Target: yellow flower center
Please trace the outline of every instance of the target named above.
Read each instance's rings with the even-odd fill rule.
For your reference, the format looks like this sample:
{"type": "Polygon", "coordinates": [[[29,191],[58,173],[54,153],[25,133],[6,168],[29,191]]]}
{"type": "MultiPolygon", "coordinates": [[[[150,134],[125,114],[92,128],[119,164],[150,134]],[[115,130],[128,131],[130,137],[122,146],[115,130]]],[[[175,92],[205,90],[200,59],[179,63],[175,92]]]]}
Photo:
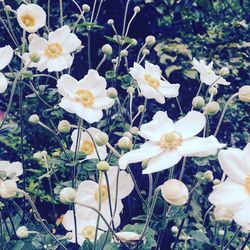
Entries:
{"type": "MultiPolygon", "coordinates": [[[[104,202],[108,197],[108,193],[107,186],[105,185],[101,185],[101,201],[104,202]]],[[[99,201],[99,189],[97,189],[94,195],[95,200],[98,201],[99,201]]]]}
{"type": "Polygon", "coordinates": [[[210,75],[214,72],[210,69],[210,70],[207,71],[207,74],[210,75]]]}
{"type": "Polygon", "coordinates": [[[250,176],[247,176],[245,179],[245,187],[248,193],[250,194],[250,176]]]}
{"type": "Polygon", "coordinates": [[[160,80],[157,79],[148,74],[145,74],[144,76],[144,80],[152,87],[157,89],[158,88],[160,87],[160,80]]]}
{"type": "Polygon", "coordinates": [[[175,132],[169,132],[171,133],[166,133],[161,136],[160,143],[160,147],[169,150],[176,149],[176,147],[181,145],[183,140],[182,136],[179,133],[175,132]]]}
{"type": "Polygon", "coordinates": [[[29,27],[33,27],[35,25],[35,21],[34,17],[33,17],[29,15],[25,15],[21,17],[22,22],[26,25],[25,26],[29,27]]]}
{"type": "Polygon", "coordinates": [[[93,153],[94,151],[94,145],[92,141],[88,140],[84,140],[81,145],[80,147],[80,151],[84,152],[86,155],[89,155],[93,153]]]}
{"type": "Polygon", "coordinates": [[[62,46],[59,43],[55,42],[57,43],[53,43],[47,46],[47,48],[45,50],[45,55],[50,58],[57,58],[62,54],[63,50],[62,46]]]}
{"type": "Polygon", "coordinates": [[[81,235],[86,239],[94,239],[95,237],[95,229],[97,229],[93,226],[87,226],[83,227],[81,231],[81,235]]]}
{"type": "Polygon", "coordinates": [[[75,95],[76,95],[76,100],[81,103],[84,107],[91,107],[94,103],[94,97],[92,93],[88,90],[78,90],[75,95]]]}

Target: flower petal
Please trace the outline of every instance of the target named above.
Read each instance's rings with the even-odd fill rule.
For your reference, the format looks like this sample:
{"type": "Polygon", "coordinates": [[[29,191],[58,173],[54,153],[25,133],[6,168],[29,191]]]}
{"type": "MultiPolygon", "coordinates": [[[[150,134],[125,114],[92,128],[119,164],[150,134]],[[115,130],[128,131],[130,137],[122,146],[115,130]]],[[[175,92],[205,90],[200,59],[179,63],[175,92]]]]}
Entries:
{"type": "Polygon", "coordinates": [[[159,66],[157,65],[155,65],[147,61],[145,61],[145,73],[148,74],[153,77],[157,79],[160,79],[161,77],[162,72],[159,66]]]}
{"type": "Polygon", "coordinates": [[[0,70],[1,70],[7,66],[10,62],[13,56],[13,48],[12,50],[11,46],[7,45],[8,46],[2,47],[0,49],[0,59],[1,57],[0,64],[0,70]]]}
{"type": "Polygon", "coordinates": [[[243,159],[244,163],[245,161],[246,167],[248,170],[249,173],[250,171],[250,143],[248,143],[244,149],[243,152],[244,157],[243,155],[244,161],[243,159]]]}
{"type": "Polygon", "coordinates": [[[48,39],[50,43],[54,43],[58,42],[58,43],[62,44],[69,39],[71,30],[70,29],[68,25],[65,25],[61,27],[54,31],[49,33],[49,35],[48,39]]]}
{"type": "Polygon", "coordinates": [[[0,72],[0,93],[6,92],[4,91],[6,90],[8,86],[8,82],[5,76],[0,72]]]}
{"type": "Polygon", "coordinates": [[[48,41],[45,39],[41,37],[37,37],[33,39],[32,39],[29,46],[29,52],[41,52],[39,53],[43,54],[48,45],[48,41]]]}
{"type": "Polygon", "coordinates": [[[73,61],[73,58],[71,57],[72,58],[71,62],[68,61],[69,57],[67,57],[61,56],[57,58],[50,58],[47,62],[47,66],[48,72],[52,72],[57,71],[55,72],[61,71],[70,67],[73,61]]]}
{"type": "Polygon", "coordinates": [[[78,82],[76,79],[69,75],[65,74],[64,76],[63,74],[57,82],[57,85],[58,91],[61,95],[71,99],[74,99],[75,97],[75,89],[77,88],[78,82]]]}
{"type": "Polygon", "coordinates": [[[110,108],[114,104],[115,100],[108,97],[106,93],[107,92],[103,92],[101,95],[97,96],[94,100],[93,109],[106,109],[110,108]]]}
{"type": "Polygon", "coordinates": [[[170,84],[168,83],[167,85],[166,81],[161,81],[161,85],[158,89],[159,92],[163,94],[166,98],[170,98],[177,97],[179,94],[179,89],[180,85],[178,84],[170,84]]]}
{"type": "Polygon", "coordinates": [[[235,222],[244,228],[244,229],[249,230],[250,230],[250,203],[243,208],[238,211],[234,214],[234,218],[235,222]]]}
{"type": "Polygon", "coordinates": [[[132,77],[136,80],[139,81],[139,80],[143,80],[144,78],[145,73],[145,69],[139,64],[135,62],[134,63],[133,67],[129,69],[129,72],[132,77]]]}
{"type": "Polygon", "coordinates": [[[77,49],[81,44],[81,40],[79,39],[78,38],[74,33],[71,33],[67,39],[63,41],[62,45],[63,47],[63,53],[71,53],[77,49]]]}

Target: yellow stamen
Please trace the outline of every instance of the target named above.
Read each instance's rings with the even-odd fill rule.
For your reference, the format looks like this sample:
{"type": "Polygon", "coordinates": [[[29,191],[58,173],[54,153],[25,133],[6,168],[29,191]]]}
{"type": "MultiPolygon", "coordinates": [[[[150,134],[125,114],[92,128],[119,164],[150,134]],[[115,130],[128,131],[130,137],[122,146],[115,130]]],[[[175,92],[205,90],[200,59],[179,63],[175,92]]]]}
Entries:
{"type": "Polygon", "coordinates": [[[85,239],[90,239],[88,240],[93,239],[95,238],[95,229],[97,229],[93,226],[85,226],[83,229],[82,227],[81,234],[85,239]]]}
{"type": "Polygon", "coordinates": [[[25,26],[29,27],[33,27],[35,25],[35,21],[34,17],[33,17],[30,15],[25,15],[21,17],[22,22],[26,25],[25,26]]]}
{"type": "Polygon", "coordinates": [[[160,80],[157,79],[148,74],[145,74],[144,76],[144,80],[152,87],[157,89],[158,88],[160,87],[160,80]]]}
{"type": "Polygon", "coordinates": [[[91,107],[94,103],[94,97],[92,93],[88,90],[78,90],[75,94],[76,96],[76,100],[81,103],[84,107],[91,107]]]}
{"type": "Polygon", "coordinates": [[[84,140],[81,145],[80,147],[80,151],[84,152],[86,155],[89,155],[93,153],[94,151],[94,145],[92,141],[88,140],[84,140]]]}
{"type": "Polygon", "coordinates": [[[182,136],[179,133],[175,132],[169,132],[171,133],[166,133],[161,136],[160,143],[160,147],[165,149],[170,150],[175,149],[182,144],[183,140],[182,136]]]}
{"type": "MultiPolygon", "coordinates": [[[[107,187],[106,185],[101,185],[101,201],[103,202],[108,198],[108,194],[107,187]]],[[[99,189],[97,189],[94,195],[96,201],[99,201],[99,189]]]]}
{"type": "Polygon", "coordinates": [[[62,46],[58,43],[55,43],[48,45],[46,49],[45,50],[45,55],[50,58],[56,58],[60,56],[62,54],[63,50],[62,46]]]}
{"type": "Polygon", "coordinates": [[[247,176],[245,179],[245,187],[248,193],[250,193],[250,176],[247,176]]]}

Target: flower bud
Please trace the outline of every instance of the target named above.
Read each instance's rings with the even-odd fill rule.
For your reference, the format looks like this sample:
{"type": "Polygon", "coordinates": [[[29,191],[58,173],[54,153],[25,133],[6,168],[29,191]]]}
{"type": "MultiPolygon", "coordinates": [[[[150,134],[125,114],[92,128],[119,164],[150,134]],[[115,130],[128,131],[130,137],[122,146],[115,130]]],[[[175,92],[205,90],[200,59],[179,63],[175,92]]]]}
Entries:
{"type": "Polygon", "coordinates": [[[150,159],[145,159],[147,160],[143,160],[141,164],[142,169],[145,170],[147,167],[149,160],[150,159]]]}
{"type": "Polygon", "coordinates": [[[12,7],[10,5],[6,5],[4,9],[4,10],[8,12],[11,11],[12,11],[12,7]]]}
{"type": "Polygon", "coordinates": [[[65,236],[65,237],[67,240],[71,240],[73,237],[73,233],[71,232],[67,232],[65,236]]]}
{"type": "Polygon", "coordinates": [[[107,96],[112,99],[116,99],[118,95],[118,94],[117,90],[113,87],[111,87],[107,89],[107,96]]]}
{"type": "Polygon", "coordinates": [[[154,36],[150,35],[151,36],[147,36],[145,40],[145,43],[149,46],[151,47],[152,46],[156,43],[156,40],[154,36]]]}
{"type": "Polygon", "coordinates": [[[139,130],[138,127],[134,127],[136,126],[130,128],[130,133],[133,135],[138,135],[139,130]]]}
{"type": "Polygon", "coordinates": [[[98,170],[103,171],[108,171],[110,168],[110,166],[108,162],[106,161],[101,161],[97,163],[96,166],[98,170]]]}
{"type": "Polygon", "coordinates": [[[242,87],[239,89],[239,99],[244,102],[250,102],[250,85],[246,85],[242,87]]]}
{"type": "Polygon", "coordinates": [[[115,65],[116,65],[118,61],[117,58],[113,58],[111,61],[112,64],[115,65]]]}
{"type": "Polygon", "coordinates": [[[250,250],[250,248],[247,246],[246,246],[242,249],[245,250],[250,250]]]}
{"type": "Polygon", "coordinates": [[[130,139],[129,138],[124,136],[125,137],[120,138],[118,142],[118,147],[121,149],[126,150],[130,150],[132,147],[132,143],[130,139]]]}
{"type": "Polygon", "coordinates": [[[197,97],[194,97],[192,102],[192,106],[197,109],[201,109],[205,106],[205,102],[204,98],[200,96],[195,96],[197,97]]]}
{"type": "Polygon", "coordinates": [[[222,182],[218,179],[214,179],[213,182],[214,185],[217,185],[221,183],[222,182]]]}
{"type": "Polygon", "coordinates": [[[37,34],[33,33],[32,33],[28,35],[28,41],[30,42],[35,38],[39,37],[37,34]]]}
{"type": "Polygon", "coordinates": [[[230,224],[232,222],[233,218],[233,214],[231,210],[225,206],[216,206],[214,210],[214,214],[215,220],[224,224],[230,224]]]}
{"type": "Polygon", "coordinates": [[[225,77],[229,75],[229,69],[226,67],[224,67],[220,69],[219,74],[220,75],[225,77]]]}
{"type": "Polygon", "coordinates": [[[27,227],[26,226],[22,226],[20,227],[16,230],[16,234],[18,238],[23,239],[24,239],[29,237],[29,232],[27,227]]]}
{"type": "Polygon", "coordinates": [[[173,226],[171,227],[171,231],[173,234],[177,234],[179,230],[177,226],[173,226]]]}
{"type": "Polygon", "coordinates": [[[125,49],[123,49],[123,51],[122,49],[120,53],[121,57],[127,57],[128,55],[128,51],[125,49]]]}
{"type": "Polygon", "coordinates": [[[30,55],[29,53],[29,58],[31,62],[36,63],[38,63],[40,60],[40,55],[39,55],[36,53],[31,53],[30,55]]]}
{"type": "Polygon", "coordinates": [[[210,87],[208,91],[209,91],[209,94],[214,96],[217,95],[218,91],[219,90],[215,87],[210,87]]]}
{"type": "Polygon", "coordinates": [[[139,105],[138,107],[138,111],[141,112],[145,112],[145,106],[143,105],[139,105]]]}
{"type": "Polygon", "coordinates": [[[104,132],[99,131],[95,136],[95,141],[98,146],[103,146],[107,144],[109,140],[109,139],[108,135],[104,132]]]}
{"type": "Polygon", "coordinates": [[[105,44],[104,46],[103,44],[102,51],[103,53],[107,55],[111,55],[112,53],[112,48],[109,44],[105,44]]]}
{"type": "Polygon", "coordinates": [[[204,175],[204,179],[209,182],[213,181],[214,178],[213,173],[213,172],[209,170],[205,172],[204,175]]]}
{"type": "Polygon", "coordinates": [[[186,204],[186,203],[188,200],[189,196],[189,192],[185,184],[182,182],[176,179],[171,179],[169,180],[168,180],[162,185],[161,192],[164,199],[169,203],[173,205],[177,205],[180,206],[186,204]]]}
{"type": "Polygon", "coordinates": [[[60,196],[59,194],[60,201],[64,204],[69,204],[74,202],[76,196],[76,192],[75,189],[74,189],[70,187],[67,187],[63,188],[60,192],[60,196]]]}
{"type": "Polygon", "coordinates": [[[206,104],[205,108],[205,112],[209,115],[212,116],[216,114],[220,109],[219,103],[214,101],[211,102],[207,104],[206,104]]]}
{"type": "Polygon", "coordinates": [[[90,11],[90,6],[87,4],[83,4],[82,7],[83,11],[86,13],[90,11]]]}
{"type": "Polygon", "coordinates": [[[135,6],[134,8],[134,12],[137,13],[141,12],[140,11],[140,7],[139,6],[135,6]]]}
{"type": "Polygon", "coordinates": [[[143,49],[142,54],[143,55],[145,56],[150,54],[150,51],[147,49],[143,49]]]}
{"type": "Polygon", "coordinates": [[[109,19],[107,22],[108,25],[112,26],[114,24],[114,20],[113,19],[109,19]]]}
{"type": "Polygon", "coordinates": [[[132,134],[129,132],[124,132],[123,135],[125,137],[129,137],[127,138],[132,139],[132,134]]]}
{"type": "Polygon", "coordinates": [[[130,95],[134,94],[135,90],[133,87],[128,87],[127,89],[127,93],[132,94],[130,95]]]}
{"type": "Polygon", "coordinates": [[[69,133],[70,131],[70,124],[67,120],[63,120],[59,122],[58,127],[57,127],[59,132],[62,133],[69,133]]]}
{"type": "Polygon", "coordinates": [[[15,181],[13,180],[8,180],[10,179],[3,181],[0,183],[0,195],[1,197],[6,199],[11,198],[16,195],[17,191],[17,185],[15,181]]]}
{"type": "Polygon", "coordinates": [[[132,38],[130,44],[132,47],[136,46],[138,42],[137,41],[136,39],[132,38]]]}
{"type": "Polygon", "coordinates": [[[32,124],[38,124],[40,120],[39,116],[36,114],[34,114],[29,117],[29,122],[32,124]]]}
{"type": "Polygon", "coordinates": [[[219,236],[223,236],[225,232],[223,229],[220,229],[218,232],[219,236]]]}

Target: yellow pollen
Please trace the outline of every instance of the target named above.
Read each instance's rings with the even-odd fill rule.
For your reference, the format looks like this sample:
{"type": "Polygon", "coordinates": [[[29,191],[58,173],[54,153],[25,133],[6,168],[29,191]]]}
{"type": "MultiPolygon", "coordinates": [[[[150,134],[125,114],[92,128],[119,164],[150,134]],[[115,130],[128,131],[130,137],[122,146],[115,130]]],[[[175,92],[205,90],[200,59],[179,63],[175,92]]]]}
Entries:
{"type": "Polygon", "coordinates": [[[92,93],[90,91],[86,90],[79,90],[75,93],[76,99],[77,101],[81,103],[84,107],[91,107],[94,103],[94,97],[92,93]]]}
{"type": "Polygon", "coordinates": [[[48,45],[46,49],[45,50],[45,55],[50,58],[57,58],[62,54],[63,50],[62,46],[58,43],[53,43],[49,45],[48,45]]]}
{"type": "Polygon", "coordinates": [[[84,152],[86,155],[89,155],[93,153],[94,151],[94,145],[92,141],[88,140],[84,140],[81,145],[80,147],[80,151],[84,152]]]}
{"type": "Polygon", "coordinates": [[[170,150],[175,149],[182,144],[183,139],[181,135],[179,133],[175,132],[169,132],[171,133],[166,133],[161,136],[160,143],[160,147],[165,149],[170,150]]]}
{"type": "Polygon", "coordinates": [[[247,176],[245,179],[245,187],[248,193],[250,194],[250,176],[247,176]]]}
{"type": "MultiPolygon", "coordinates": [[[[103,202],[108,198],[108,194],[107,187],[106,185],[101,185],[101,201],[103,202]]],[[[99,189],[97,189],[94,195],[95,200],[98,201],[99,201],[99,189]]]]}
{"type": "Polygon", "coordinates": [[[29,15],[25,15],[21,17],[22,22],[24,23],[26,27],[33,27],[35,25],[35,21],[34,17],[33,17],[29,15]]]}
{"type": "Polygon", "coordinates": [[[95,227],[93,226],[85,226],[83,229],[82,227],[81,234],[85,239],[90,239],[88,240],[93,239],[95,238],[95,227]]]}
{"type": "Polygon", "coordinates": [[[144,80],[152,87],[157,89],[158,88],[160,87],[160,80],[157,79],[148,74],[145,74],[144,76],[144,80]]]}

